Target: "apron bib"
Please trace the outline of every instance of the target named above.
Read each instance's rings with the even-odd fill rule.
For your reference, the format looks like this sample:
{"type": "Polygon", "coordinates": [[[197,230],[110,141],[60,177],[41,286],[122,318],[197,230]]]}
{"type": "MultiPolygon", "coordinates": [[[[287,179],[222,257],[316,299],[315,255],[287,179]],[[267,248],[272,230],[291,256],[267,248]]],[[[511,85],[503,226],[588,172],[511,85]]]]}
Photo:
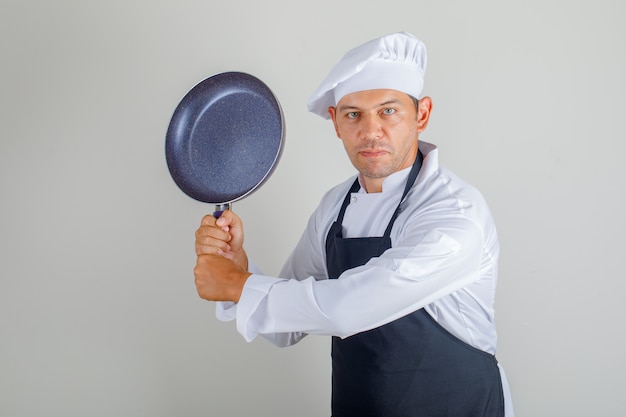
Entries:
{"type": "MultiPolygon", "coordinates": [[[[344,339],[332,337],[332,417],[434,417],[441,416],[460,417],[469,416],[500,417],[504,415],[504,402],[500,376],[495,356],[472,347],[451,334],[435,321],[423,308],[385,325],[344,339]]],[[[400,206],[417,177],[423,157],[420,151],[411,170],[401,199],[382,237],[343,238],[342,221],[352,193],[357,192],[360,187],[357,179],[346,196],[337,219],[331,227],[326,241],[327,268],[330,279],[337,279],[344,271],[362,265],[391,247],[390,231],[400,211],[400,206]]]]}

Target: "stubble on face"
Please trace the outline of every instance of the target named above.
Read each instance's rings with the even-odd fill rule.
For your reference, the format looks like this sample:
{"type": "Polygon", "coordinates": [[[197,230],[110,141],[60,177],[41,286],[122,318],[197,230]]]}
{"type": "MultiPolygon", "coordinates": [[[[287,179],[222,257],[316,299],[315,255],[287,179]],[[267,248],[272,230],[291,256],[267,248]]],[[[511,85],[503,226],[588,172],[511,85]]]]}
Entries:
{"type": "MultiPolygon", "coordinates": [[[[411,162],[410,147],[398,149],[395,145],[379,140],[374,139],[365,142],[356,148],[348,149],[346,146],[346,151],[353,165],[363,177],[374,179],[383,179],[402,169],[411,162]]],[[[417,136],[414,141],[417,142],[417,136]]]]}
{"type": "Polygon", "coordinates": [[[411,165],[417,153],[418,136],[417,131],[417,112],[414,101],[406,94],[391,90],[372,90],[354,93],[341,100],[334,114],[337,132],[352,163],[359,172],[366,183],[372,185],[368,190],[381,188],[384,179],[390,175],[411,165]]]}

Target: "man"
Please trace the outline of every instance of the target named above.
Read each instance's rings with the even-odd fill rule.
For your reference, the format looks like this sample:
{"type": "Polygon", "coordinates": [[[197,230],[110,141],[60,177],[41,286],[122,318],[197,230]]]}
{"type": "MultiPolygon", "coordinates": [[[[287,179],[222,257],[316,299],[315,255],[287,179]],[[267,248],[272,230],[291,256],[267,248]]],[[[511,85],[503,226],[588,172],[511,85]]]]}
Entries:
{"type": "Polygon", "coordinates": [[[493,305],[497,276],[498,240],[489,208],[478,191],[438,164],[437,147],[417,139],[427,126],[433,103],[429,97],[421,97],[427,54],[423,43],[408,33],[395,33],[366,43],[348,52],[331,71],[309,100],[309,110],[331,120],[358,175],[328,191],[311,217],[305,231],[278,278],[264,276],[250,266],[243,245],[243,226],[240,218],[228,210],[218,220],[206,215],[196,234],[197,265],[194,271],[199,295],[207,300],[224,301],[216,306],[219,319],[236,321],[239,332],[249,341],[260,334],[282,347],[295,343],[307,334],[332,335],[332,416],[498,416],[513,416],[508,386],[495,357],[496,339],[493,305]]]}

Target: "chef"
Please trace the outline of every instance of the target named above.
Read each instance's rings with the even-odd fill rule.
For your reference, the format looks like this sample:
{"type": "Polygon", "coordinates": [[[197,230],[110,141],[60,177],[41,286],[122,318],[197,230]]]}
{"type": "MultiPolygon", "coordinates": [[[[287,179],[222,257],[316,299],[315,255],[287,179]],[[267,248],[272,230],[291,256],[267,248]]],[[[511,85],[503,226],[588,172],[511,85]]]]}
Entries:
{"type": "Polygon", "coordinates": [[[280,346],[290,346],[309,334],[332,336],[332,416],[513,416],[510,392],[504,373],[496,358],[496,335],[493,306],[496,287],[499,245],[495,226],[488,207],[481,193],[439,164],[437,146],[418,139],[428,124],[433,102],[422,94],[427,57],[424,44],[410,33],[394,33],[362,44],[344,55],[309,99],[308,110],[330,120],[358,174],[328,191],[310,218],[304,233],[277,278],[263,275],[247,258],[243,245],[243,221],[230,210],[217,219],[205,215],[196,234],[197,263],[194,271],[198,293],[204,299],[217,301],[217,315],[220,320],[235,320],[238,330],[248,342],[260,335],[280,346]]]}

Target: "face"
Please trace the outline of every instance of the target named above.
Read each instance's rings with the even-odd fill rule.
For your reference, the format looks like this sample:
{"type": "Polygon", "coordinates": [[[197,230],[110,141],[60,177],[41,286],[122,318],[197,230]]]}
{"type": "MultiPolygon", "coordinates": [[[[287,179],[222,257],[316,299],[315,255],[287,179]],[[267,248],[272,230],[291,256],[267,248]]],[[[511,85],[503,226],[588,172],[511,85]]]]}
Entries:
{"type": "Polygon", "coordinates": [[[420,100],[419,109],[416,109],[414,100],[405,93],[394,90],[367,90],[349,94],[340,99],[336,107],[330,107],[329,111],[338,136],[341,140],[352,163],[361,175],[368,192],[380,192],[385,178],[398,171],[411,166],[417,154],[418,146],[418,134],[426,128],[431,108],[430,98],[425,97],[420,100]]]}

